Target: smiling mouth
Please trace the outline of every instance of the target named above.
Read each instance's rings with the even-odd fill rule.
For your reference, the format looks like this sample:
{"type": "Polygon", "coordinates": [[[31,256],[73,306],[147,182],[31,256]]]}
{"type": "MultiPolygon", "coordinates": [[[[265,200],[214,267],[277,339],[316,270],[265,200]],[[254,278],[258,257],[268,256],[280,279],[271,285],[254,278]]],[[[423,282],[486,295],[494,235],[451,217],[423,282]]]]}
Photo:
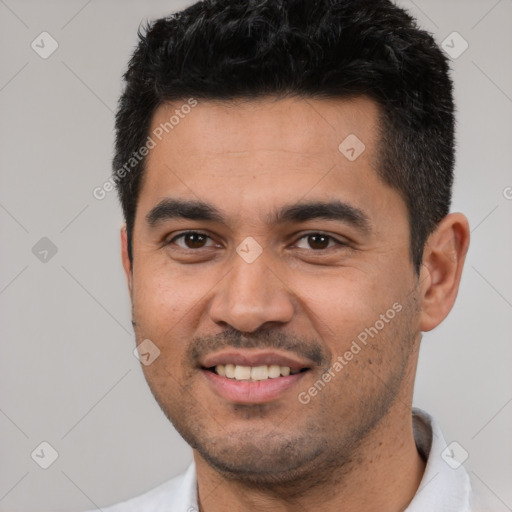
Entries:
{"type": "Polygon", "coordinates": [[[288,366],[270,365],[246,366],[231,364],[219,364],[205,369],[225,378],[240,381],[263,381],[271,379],[275,379],[308,371],[310,368],[292,368],[288,366]]]}

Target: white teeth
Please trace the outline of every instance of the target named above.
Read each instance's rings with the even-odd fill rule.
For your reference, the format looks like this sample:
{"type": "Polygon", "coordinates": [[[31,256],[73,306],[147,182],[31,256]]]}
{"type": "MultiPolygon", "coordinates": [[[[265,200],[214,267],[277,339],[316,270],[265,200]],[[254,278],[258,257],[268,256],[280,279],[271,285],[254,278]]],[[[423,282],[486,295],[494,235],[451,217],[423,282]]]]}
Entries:
{"type": "Polygon", "coordinates": [[[286,366],[272,365],[262,365],[253,367],[230,364],[224,365],[220,364],[215,367],[215,372],[220,376],[238,380],[248,380],[259,381],[266,380],[269,378],[277,378],[281,376],[288,376],[291,374],[299,373],[299,369],[291,371],[291,368],[286,366]]]}
{"type": "Polygon", "coordinates": [[[270,365],[268,368],[268,374],[269,378],[275,378],[280,377],[280,366],[278,365],[270,365]]]}
{"type": "Polygon", "coordinates": [[[251,370],[250,376],[252,380],[267,380],[268,378],[268,366],[265,365],[263,366],[252,367],[251,370]]]}
{"type": "Polygon", "coordinates": [[[231,364],[227,364],[226,366],[225,364],[225,376],[228,378],[235,378],[235,365],[231,364]]]}
{"type": "Polygon", "coordinates": [[[251,367],[246,366],[242,366],[236,365],[234,378],[237,380],[249,380],[251,377],[251,367]]]}

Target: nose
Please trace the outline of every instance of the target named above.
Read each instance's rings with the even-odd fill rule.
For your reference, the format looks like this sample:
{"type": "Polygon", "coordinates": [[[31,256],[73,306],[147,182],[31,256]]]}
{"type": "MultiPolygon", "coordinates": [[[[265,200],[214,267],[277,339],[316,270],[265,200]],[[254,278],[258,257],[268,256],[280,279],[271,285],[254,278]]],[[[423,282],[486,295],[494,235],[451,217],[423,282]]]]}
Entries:
{"type": "Polygon", "coordinates": [[[250,264],[237,255],[232,269],[220,283],[216,293],[212,299],[210,306],[210,317],[212,321],[223,326],[227,324],[239,331],[248,333],[258,330],[268,323],[286,323],[292,320],[294,312],[294,307],[291,294],[283,279],[279,277],[278,271],[270,268],[266,262],[266,258],[262,255],[250,264]]]}

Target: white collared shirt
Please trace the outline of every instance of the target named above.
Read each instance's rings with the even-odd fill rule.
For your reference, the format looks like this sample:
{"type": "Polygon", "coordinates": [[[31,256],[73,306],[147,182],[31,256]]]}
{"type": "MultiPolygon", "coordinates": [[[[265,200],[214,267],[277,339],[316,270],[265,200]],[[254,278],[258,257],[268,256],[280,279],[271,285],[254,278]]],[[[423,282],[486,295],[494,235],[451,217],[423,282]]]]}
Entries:
{"type": "MultiPolygon", "coordinates": [[[[415,440],[418,450],[427,461],[425,471],[419,487],[413,499],[404,512],[499,512],[507,510],[492,493],[476,479],[471,480],[464,466],[458,463],[454,453],[447,445],[438,425],[430,415],[419,409],[413,408],[413,427],[415,440]]],[[[197,482],[194,462],[186,472],[137,497],[106,508],[102,508],[103,512],[198,512],[197,495],[197,482]]]]}

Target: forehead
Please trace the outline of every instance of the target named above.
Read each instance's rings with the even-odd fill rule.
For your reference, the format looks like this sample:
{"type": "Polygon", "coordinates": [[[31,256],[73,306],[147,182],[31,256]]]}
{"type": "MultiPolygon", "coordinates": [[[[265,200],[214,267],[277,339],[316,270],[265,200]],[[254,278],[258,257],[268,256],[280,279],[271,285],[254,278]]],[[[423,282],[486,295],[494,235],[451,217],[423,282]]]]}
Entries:
{"type": "MultiPolygon", "coordinates": [[[[266,214],[270,203],[290,203],[305,198],[315,200],[328,197],[344,200],[364,210],[370,205],[377,208],[390,199],[389,194],[395,192],[382,182],[377,176],[378,107],[374,101],[363,97],[353,99],[269,98],[255,100],[221,101],[198,101],[195,106],[188,108],[191,103],[188,99],[159,106],[153,117],[149,134],[155,143],[148,156],[139,204],[146,212],[162,199],[169,195],[215,202],[234,215],[241,215],[241,211],[266,214]]],[[[400,201],[399,195],[395,193],[395,200],[400,201]]]]}
{"type": "Polygon", "coordinates": [[[153,115],[150,132],[161,137],[165,145],[186,148],[181,156],[190,157],[205,155],[211,156],[242,153],[252,151],[272,151],[296,153],[302,155],[335,155],[340,143],[351,135],[355,135],[365,143],[367,149],[365,157],[371,156],[378,129],[378,106],[370,98],[337,99],[289,98],[264,97],[250,100],[212,101],[198,100],[196,106],[187,109],[189,101],[161,105],[153,115]]]}

